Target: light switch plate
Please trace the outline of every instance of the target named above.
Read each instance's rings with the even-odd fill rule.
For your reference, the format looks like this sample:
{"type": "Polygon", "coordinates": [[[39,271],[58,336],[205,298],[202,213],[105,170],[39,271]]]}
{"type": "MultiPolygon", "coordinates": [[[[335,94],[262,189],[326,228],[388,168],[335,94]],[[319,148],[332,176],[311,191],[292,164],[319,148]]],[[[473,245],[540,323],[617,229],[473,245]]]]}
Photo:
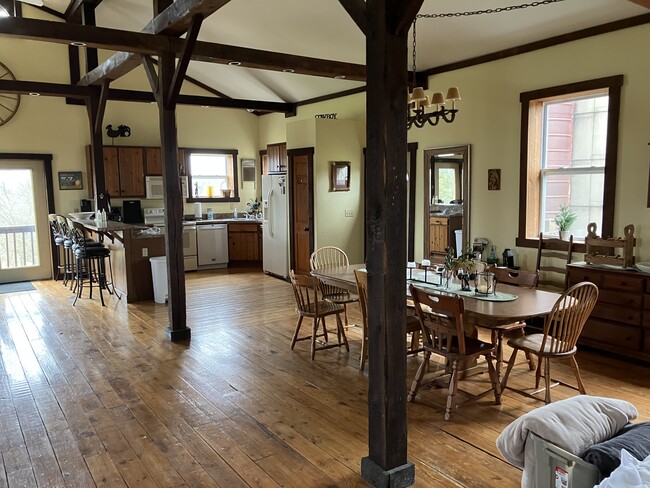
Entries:
{"type": "Polygon", "coordinates": [[[148,255],[148,248],[142,248],[142,257],[147,257],[148,255]]]}
{"type": "Polygon", "coordinates": [[[354,211],[351,209],[346,209],[345,212],[345,217],[354,217],[354,211]]]}

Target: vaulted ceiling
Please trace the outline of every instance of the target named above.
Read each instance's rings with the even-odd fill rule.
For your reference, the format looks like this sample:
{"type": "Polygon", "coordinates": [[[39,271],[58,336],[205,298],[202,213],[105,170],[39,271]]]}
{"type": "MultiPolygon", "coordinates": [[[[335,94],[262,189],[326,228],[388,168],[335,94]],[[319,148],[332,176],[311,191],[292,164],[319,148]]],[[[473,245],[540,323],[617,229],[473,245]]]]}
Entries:
{"type": "MultiPolygon", "coordinates": [[[[419,14],[441,14],[506,9],[501,12],[434,18],[420,18],[417,22],[417,71],[434,70],[456,63],[601,25],[650,14],[650,0],[547,0],[539,2],[520,0],[425,0],[419,14]],[[516,5],[538,3],[542,5],[508,10],[516,5]]],[[[365,36],[342,5],[354,3],[342,0],[231,0],[202,22],[197,40],[248,48],[365,65],[365,36]]],[[[344,91],[363,87],[365,82],[321,76],[313,76],[191,60],[186,74],[229,98],[278,102],[299,102],[344,91]]],[[[153,16],[153,0],[84,0],[97,3],[95,18],[97,26],[140,32],[153,16]]],[[[81,4],[81,0],[44,0],[45,7],[63,15],[73,4],[81,4]]],[[[409,67],[412,52],[409,47],[409,67]]],[[[286,70],[294,69],[288,64],[286,70]]]]}

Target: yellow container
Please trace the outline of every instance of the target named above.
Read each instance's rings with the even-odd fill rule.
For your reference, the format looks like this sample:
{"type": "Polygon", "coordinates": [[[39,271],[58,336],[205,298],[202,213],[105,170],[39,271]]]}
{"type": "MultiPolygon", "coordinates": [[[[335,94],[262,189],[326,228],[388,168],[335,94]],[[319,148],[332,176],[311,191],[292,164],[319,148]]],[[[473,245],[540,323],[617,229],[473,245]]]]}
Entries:
{"type": "Polygon", "coordinates": [[[213,196],[214,189],[213,185],[207,185],[206,188],[207,196],[208,198],[212,198],[213,196]]]}

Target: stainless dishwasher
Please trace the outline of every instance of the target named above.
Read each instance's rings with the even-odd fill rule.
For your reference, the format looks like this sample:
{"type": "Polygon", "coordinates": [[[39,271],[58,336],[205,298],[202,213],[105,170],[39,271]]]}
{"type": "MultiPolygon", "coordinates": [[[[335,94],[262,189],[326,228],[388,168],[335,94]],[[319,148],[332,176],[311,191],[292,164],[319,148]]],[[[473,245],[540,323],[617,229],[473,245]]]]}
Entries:
{"type": "Polygon", "coordinates": [[[198,269],[211,268],[223,268],[227,266],[228,260],[228,233],[227,224],[198,224],[197,229],[198,269]]]}

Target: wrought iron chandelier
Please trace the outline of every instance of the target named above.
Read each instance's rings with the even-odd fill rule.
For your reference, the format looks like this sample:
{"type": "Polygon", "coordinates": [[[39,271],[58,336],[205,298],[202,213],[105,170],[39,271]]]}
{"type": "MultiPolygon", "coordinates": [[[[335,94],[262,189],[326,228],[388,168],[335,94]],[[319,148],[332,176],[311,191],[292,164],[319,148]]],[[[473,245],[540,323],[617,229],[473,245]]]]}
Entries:
{"type": "MultiPolygon", "coordinates": [[[[460,94],[457,87],[449,87],[445,98],[442,92],[436,92],[429,98],[422,87],[415,87],[409,95],[408,102],[408,109],[407,130],[414,126],[418,128],[424,127],[427,123],[432,126],[436,126],[441,121],[448,123],[452,123],[455,119],[456,114],[459,110],[455,106],[455,102],[461,100],[460,94]],[[444,106],[450,101],[451,109],[444,106]]],[[[413,23],[413,77],[417,74],[416,67],[416,19],[413,23]]]]}

